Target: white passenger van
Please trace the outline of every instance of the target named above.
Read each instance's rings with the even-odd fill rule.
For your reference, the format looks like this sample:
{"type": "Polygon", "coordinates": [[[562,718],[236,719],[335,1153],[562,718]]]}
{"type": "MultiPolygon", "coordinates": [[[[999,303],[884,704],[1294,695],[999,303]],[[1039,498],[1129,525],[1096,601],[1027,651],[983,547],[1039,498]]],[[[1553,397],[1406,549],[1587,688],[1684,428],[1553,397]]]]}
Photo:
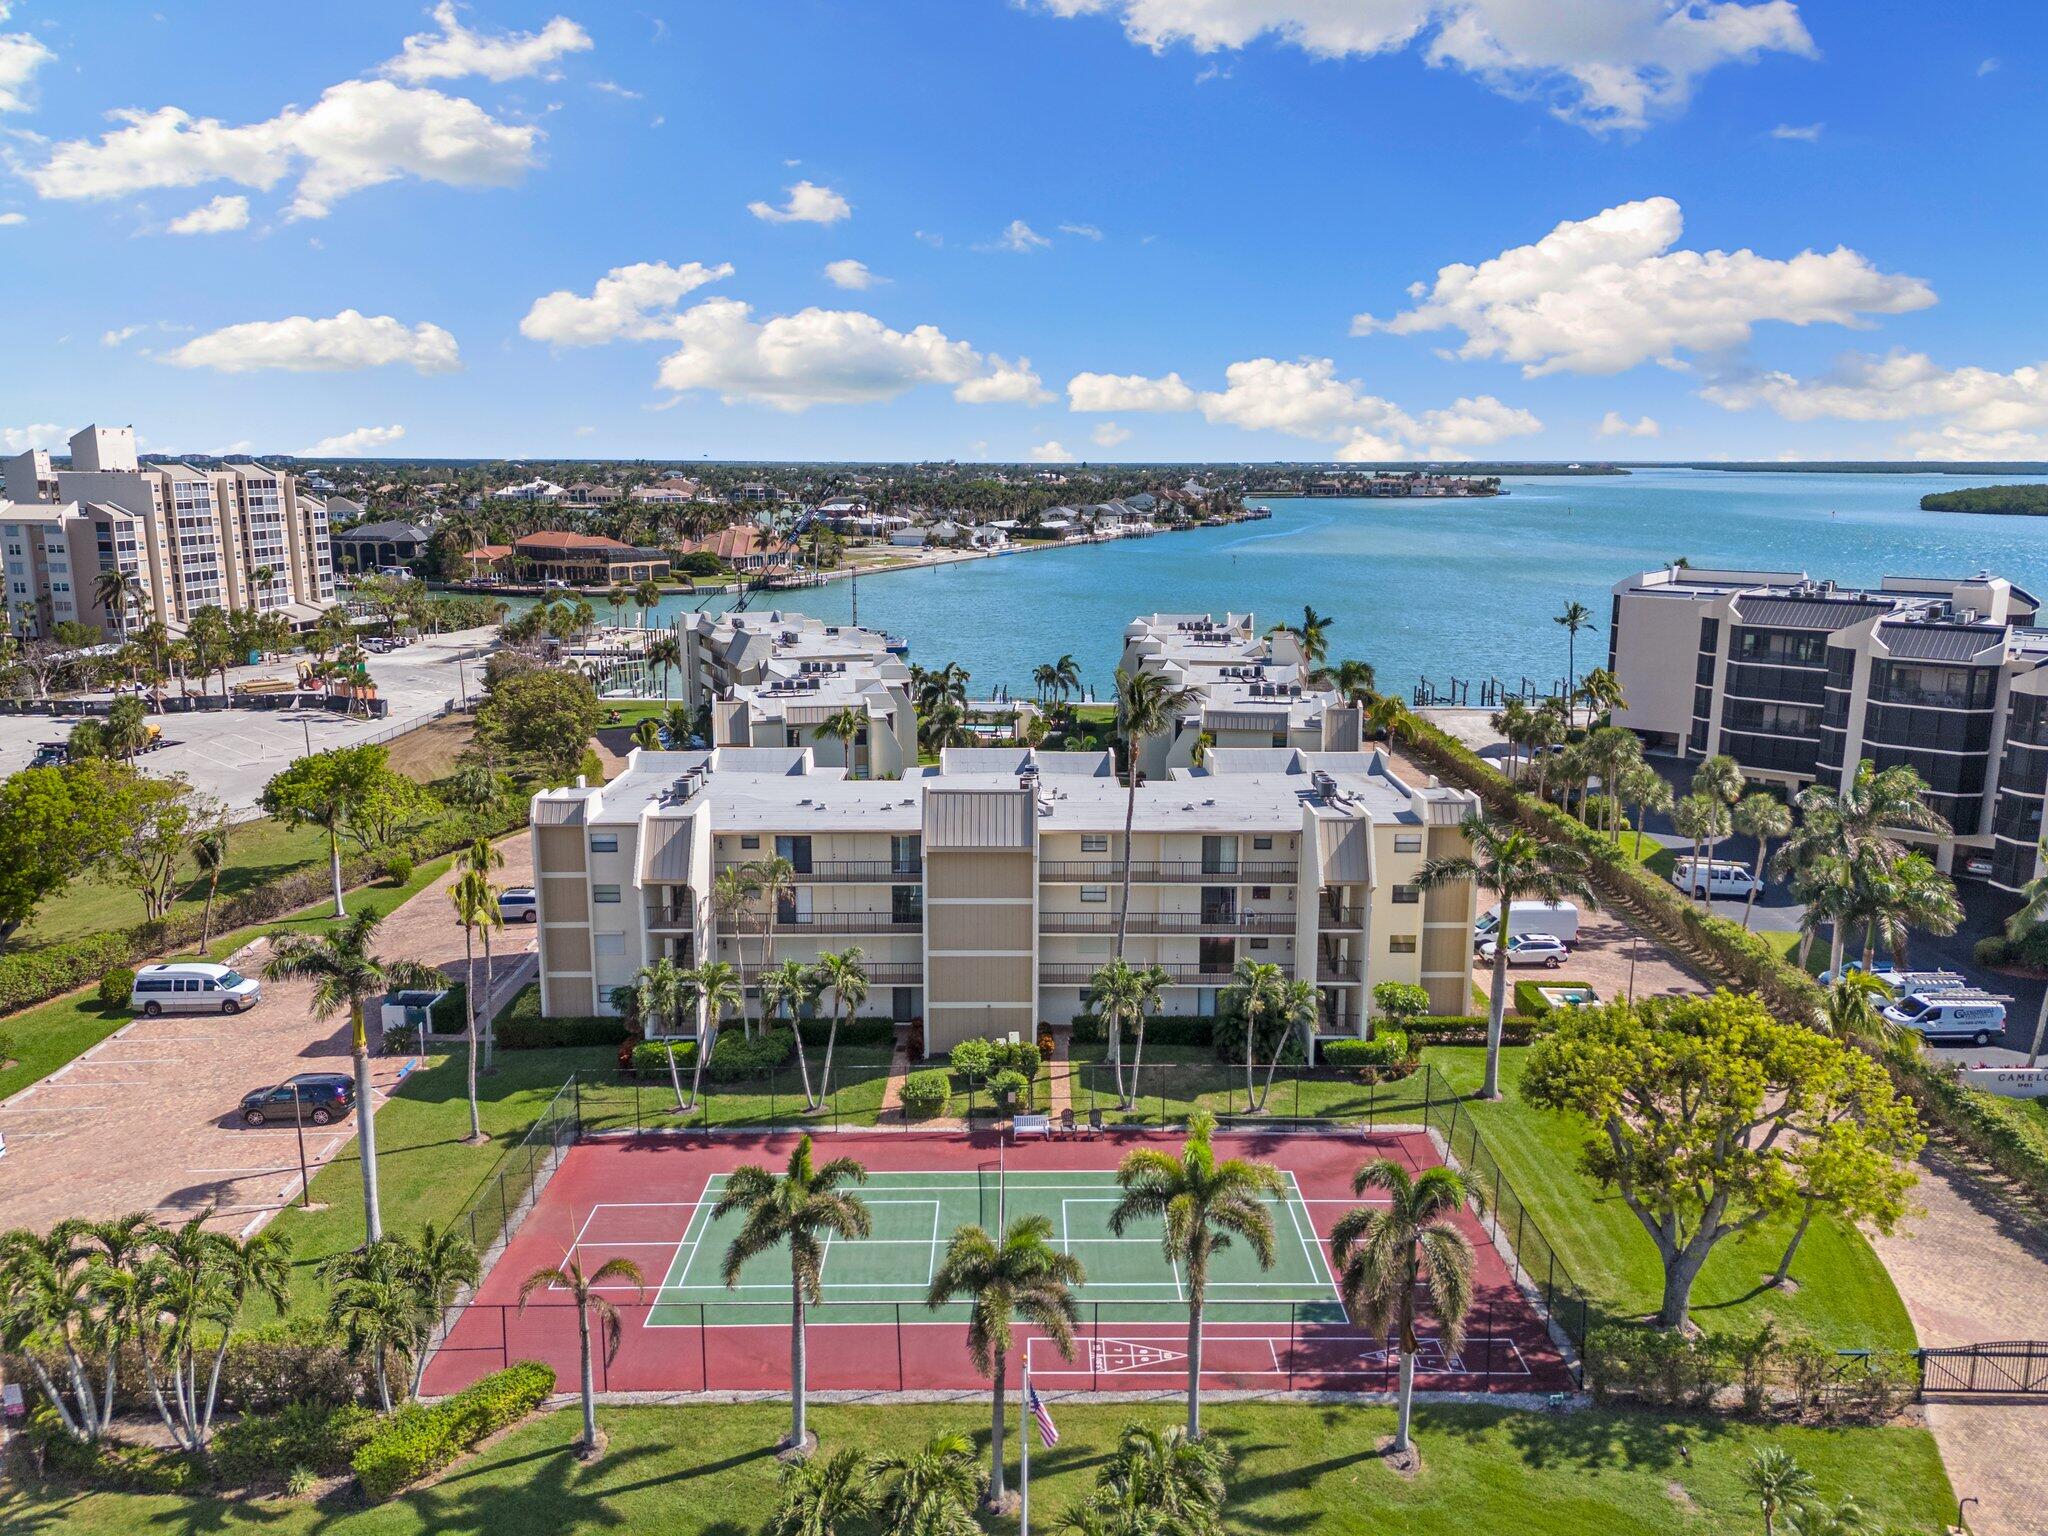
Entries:
{"type": "Polygon", "coordinates": [[[1725,860],[1696,860],[1688,856],[1675,860],[1672,877],[1673,883],[1690,896],[1720,899],[1744,899],[1754,890],[1760,890],[1760,884],[1751,868],[1741,863],[1725,860]]]}
{"type": "MultiPolygon", "coordinates": [[[[1575,942],[1580,924],[1579,910],[1572,902],[1514,901],[1509,908],[1509,940],[1526,935],[1546,935],[1569,945],[1575,942]]],[[[1478,950],[1495,938],[1499,924],[1499,908],[1482,914],[1473,927],[1473,946],[1478,950]]]]}
{"type": "Polygon", "coordinates": [[[130,1007],[151,1018],[167,1013],[216,1013],[233,1015],[261,1001],[261,983],[220,964],[179,961],[148,965],[137,971],[131,990],[130,1007]]]}

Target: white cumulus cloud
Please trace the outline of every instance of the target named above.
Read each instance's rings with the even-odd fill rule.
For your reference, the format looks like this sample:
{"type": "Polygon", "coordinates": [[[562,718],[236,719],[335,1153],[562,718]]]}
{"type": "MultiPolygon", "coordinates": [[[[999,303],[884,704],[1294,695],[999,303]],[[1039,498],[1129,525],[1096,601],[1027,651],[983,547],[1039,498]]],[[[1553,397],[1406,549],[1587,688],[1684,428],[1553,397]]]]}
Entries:
{"type": "Polygon", "coordinates": [[[874,273],[862,261],[847,258],[830,262],[823,268],[825,277],[836,287],[847,290],[862,291],[872,288],[887,280],[874,273]]]}
{"type": "Polygon", "coordinates": [[[118,347],[147,329],[146,325],[134,324],[117,328],[109,329],[102,333],[101,344],[107,347],[118,347]]]}
{"type": "Polygon", "coordinates": [[[0,449],[10,454],[25,452],[38,447],[51,447],[59,441],[60,428],[55,423],[37,423],[19,427],[0,427],[0,449]]]}
{"type": "Polygon", "coordinates": [[[1020,358],[1013,363],[991,353],[987,359],[987,372],[958,384],[954,392],[956,400],[972,404],[1045,404],[1057,397],[1044,388],[1040,376],[1032,369],[1028,358],[1020,358]]]}
{"type": "Polygon", "coordinates": [[[1849,421],[1919,423],[1896,438],[1897,446],[1921,459],[2048,459],[2048,361],[2004,372],[1978,367],[1943,368],[1926,354],[1899,351],[1883,356],[1853,355],[1827,374],[1807,380],[1775,370],[1717,382],[1701,390],[1703,397],[1732,411],[1765,407],[1784,419],[1799,422],[1828,419],[1849,421]]]}
{"type": "Polygon", "coordinates": [[[1058,227],[1061,232],[1096,242],[1101,242],[1105,238],[1102,230],[1097,226],[1081,223],[1062,223],[1058,227]]]}
{"type": "Polygon", "coordinates": [[[290,215],[300,218],[324,217],[335,200],[355,191],[403,177],[459,187],[510,186],[534,163],[539,129],[499,121],[469,99],[380,80],[351,80],[330,87],[309,110],[289,107],[271,119],[237,126],[168,106],[149,112],[125,108],[109,114],[120,125],[97,138],[64,141],[24,174],[41,196],[50,199],[108,199],[153,189],[183,187],[221,180],[267,192],[292,175],[299,177],[290,215]]]}
{"type": "Polygon", "coordinates": [[[749,203],[748,209],[756,218],[773,223],[805,222],[823,224],[835,223],[851,216],[852,206],[842,195],[829,187],[803,180],[786,189],[787,197],[783,206],[777,207],[762,199],[749,203]]]}
{"type": "Polygon", "coordinates": [[[1599,434],[1603,436],[1626,436],[1642,438],[1655,438],[1661,436],[1661,426],[1656,420],[1646,415],[1631,423],[1617,411],[1610,410],[1604,416],[1598,428],[1599,434]]]}
{"type": "Polygon", "coordinates": [[[519,327],[527,338],[559,346],[592,346],[623,339],[653,339],[674,334],[675,308],[683,297],[705,285],[732,276],[734,269],[729,262],[710,266],[694,261],[677,266],[662,262],[647,262],[613,268],[597,282],[588,297],[561,289],[535,300],[519,327]]]}
{"type": "Polygon", "coordinates": [[[1021,254],[1028,254],[1037,250],[1048,248],[1052,242],[1037,232],[1022,219],[1014,219],[996,239],[978,248],[987,251],[1000,251],[1021,254]]]}
{"type": "Polygon", "coordinates": [[[1062,464],[1076,462],[1076,456],[1055,439],[1033,446],[1029,451],[1029,457],[1033,462],[1062,464]]]}
{"type": "Polygon", "coordinates": [[[170,233],[180,235],[212,234],[236,231],[246,228],[250,221],[248,198],[240,195],[221,195],[173,220],[168,227],[170,233]]]}
{"type": "Polygon", "coordinates": [[[1104,422],[1097,425],[1091,432],[1091,437],[1095,444],[1106,449],[1112,449],[1129,440],[1132,435],[1131,431],[1114,422],[1104,422]]]}
{"type": "Polygon", "coordinates": [[[1868,315],[1907,313],[1935,303],[1933,290],[1921,278],[1881,272],[1860,254],[1844,247],[1777,260],[1745,249],[1732,252],[1674,249],[1683,231],[1682,211],[1672,198],[1658,197],[1611,207],[1590,219],[1562,222],[1536,243],[1512,248],[1475,266],[1461,263],[1440,268],[1433,283],[1412,285],[1416,306],[1383,322],[1362,314],[1353,321],[1354,335],[1380,330],[1406,335],[1452,328],[1464,334],[1461,358],[1495,358],[1520,364],[1526,377],[1568,371],[1603,375],[1689,351],[1716,351],[1746,343],[1758,322],[1860,326],[1868,315]]]}
{"type": "Polygon", "coordinates": [[[28,222],[26,215],[16,211],[0,213],[0,227],[10,227],[22,225],[28,222]]]}
{"type": "MultiPolygon", "coordinates": [[[[0,112],[28,112],[34,107],[33,81],[37,72],[57,56],[30,32],[0,33],[0,112]]],[[[5,8],[0,6],[0,21],[7,20],[5,8]]]]}
{"type": "Polygon", "coordinates": [[[1429,64],[1463,69],[1504,95],[1542,100],[1556,116],[1596,131],[1636,128],[1685,108],[1699,79],[1725,64],[1753,62],[1768,52],[1813,57],[1817,48],[1791,0],[1525,0],[1037,0],[1044,8],[1062,17],[1099,12],[1118,18],[1131,40],[1156,52],[1181,43],[1202,53],[1241,48],[1268,36],[1325,59],[1394,53],[1419,44],[1429,64]]]}
{"type": "Polygon", "coordinates": [[[455,338],[442,327],[424,322],[410,327],[391,316],[367,316],[349,308],[327,319],[302,316],[232,325],[197,337],[164,355],[164,360],[176,366],[234,373],[271,369],[298,372],[339,372],[394,365],[408,365],[423,375],[459,371],[461,364],[455,338]]]}
{"type": "Polygon", "coordinates": [[[1196,391],[1176,373],[1160,377],[1078,374],[1068,384],[1069,406],[1076,411],[1198,411],[1210,422],[1251,431],[1272,431],[1335,445],[1337,459],[1363,461],[1412,457],[1461,457],[1506,438],[1537,433],[1543,425],[1531,412],[1504,404],[1492,396],[1462,397],[1446,407],[1414,413],[1367,391],[1359,381],[1339,378],[1334,360],[1307,358],[1294,361],[1260,358],[1230,364],[1223,391],[1196,391]]]}
{"type": "Polygon", "coordinates": [[[405,428],[397,423],[386,426],[365,426],[324,438],[302,452],[301,457],[346,457],[368,455],[405,437],[405,428]]]}
{"type": "Polygon", "coordinates": [[[404,38],[400,54],[381,67],[384,74],[410,83],[477,75],[497,82],[539,74],[567,54],[589,50],[593,45],[589,34],[573,20],[556,15],[538,33],[483,33],[464,26],[453,0],[442,0],[430,12],[441,31],[416,34],[404,38]]]}

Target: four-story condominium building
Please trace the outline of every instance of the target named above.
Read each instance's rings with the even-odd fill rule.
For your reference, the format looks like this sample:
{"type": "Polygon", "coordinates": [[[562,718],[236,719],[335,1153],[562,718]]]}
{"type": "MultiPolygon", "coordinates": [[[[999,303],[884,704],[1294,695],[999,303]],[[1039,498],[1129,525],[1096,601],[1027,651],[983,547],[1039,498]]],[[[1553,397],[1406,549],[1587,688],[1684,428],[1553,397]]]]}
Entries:
{"type": "Polygon", "coordinates": [[[132,428],[86,427],[70,439],[71,466],[53,468],[48,452],[35,449],[4,461],[4,503],[0,503],[0,550],[5,560],[4,594],[9,625],[17,634],[47,635],[57,622],[80,622],[122,635],[155,620],[180,633],[202,607],[279,613],[296,627],[311,624],[335,599],[335,576],[326,505],[299,490],[292,476],[256,463],[231,461],[214,467],[138,462],[132,428]],[[99,576],[116,568],[134,578],[125,599],[111,610],[100,601],[99,576]]]}
{"type": "Polygon", "coordinates": [[[1311,675],[1295,637],[1283,632],[1261,635],[1251,614],[1154,614],[1134,619],[1124,630],[1125,647],[1118,668],[1134,674],[1157,673],[1173,687],[1193,689],[1197,697],[1170,731],[1144,739],[1138,749],[1139,768],[1149,777],[1196,764],[1207,750],[1218,747],[1291,747],[1309,751],[1355,751],[1362,745],[1362,716],[1331,688],[1311,675]]]}
{"type": "MultiPolygon", "coordinates": [[[[803,747],[717,748],[707,752],[636,752],[611,784],[542,791],[532,802],[543,1012],[552,1017],[612,1012],[612,991],[662,955],[685,967],[715,956],[741,969],[752,994],[772,939],[777,962],[860,946],[872,988],[868,1010],[923,1021],[926,1051],[1066,1021],[1083,1009],[1092,973],[1116,952],[1127,797],[1105,753],[1050,753],[1021,749],[955,749],[899,780],[853,780],[803,747]],[[794,887],[773,900],[729,908],[717,899],[720,872],[778,857],[789,862],[794,887]]],[[[1372,986],[1387,979],[1422,984],[1439,1013],[1468,1011],[1475,893],[1469,883],[1422,889],[1416,880],[1426,861],[1467,851],[1461,824],[1477,803],[1468,793],[1403,781],[1380,752],[1322,754],[1272,748],[1211,751],[1205,764],[1140,785],[1131,836],[1131,891],[1123,955],[1167,971],[1166,1012],[1212,1015],[1240,959],[1266,960],[1318,987],[1324,1036],[1363,1034],[1372,986]]]]}
{"type": "Polygon", "coordinates": [[[1875,587],[1848,587],[1794,573],[1673,567],[1632,577],[1614,587],[1609,660],[1628,701],[1613,717],[1656,748],[1690,759],[1726,753],[1756,778],[1788,785],[1846,786],[1862,763],[1911,766],[1927,784],[1927,801],[1954,829],[1949,837],[1927,838],[1941,867],[1971,874],[2013,890],[2035,874],[2048,767],[2048,630],[2038,628],[2038,599],[2005,579],[1987,574],[1966,578],[1887,577],[1875,587]]]}

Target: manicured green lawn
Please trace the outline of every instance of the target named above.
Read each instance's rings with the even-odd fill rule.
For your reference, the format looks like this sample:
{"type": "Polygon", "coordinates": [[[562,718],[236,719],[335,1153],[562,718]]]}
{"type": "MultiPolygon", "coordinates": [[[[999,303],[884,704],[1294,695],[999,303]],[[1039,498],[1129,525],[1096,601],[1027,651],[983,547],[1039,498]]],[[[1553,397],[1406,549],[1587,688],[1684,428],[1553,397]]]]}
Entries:
{"type": "MultiPolygon", "coordinates": [[[[1525,1049],[1508,1049],[1503,1055],[1503,1099],[1494,1105],[1467,1101],[1485,1142],[1563,1261],[1597,1307],[1618,1318],[1640,1317],[1655,1311],[1661,1294],[1661,1268],[1653,1245],[1617,1192],[1603,1189],[1581,1170],[1581,1152],[1592,1131],[1574,1116],[1531,1108],[1517,1098],[1525,1049]]],[[[1848,1225],[1816,1219],[1801,1247],[1791,1272],[1801,1289],[1789,1295],[1759,1287],[1775,1269],[1790,1232],[1789,1219],[1765,1223],[1715,1249],[1692,1292],[1692,1319],[1712,1332],[1753,1330],[1766,1319],[1839,1348],[1879,1347],[1910,1349],[1916,1344],[1912,1326],[1890,1278],[1867,1241],[1848,1225]]],[[[1483,1078],[1484,1051],[1478,1048],[1444,1046],[1423,1053],[1456,1090],[1475,1093],[1483,1078]]]]}
{"type": "MultiPolygon", "coordinates": [[[[1954,1506],[1932,1438],[1922,1429],[1826,1431],[1591,1411],[1555,1416],[1483,1406],[1423,1404],[1415,1417],[1423,1468],[1409,1481],[1380,1466],[1375,1445],[1393,1426],[1388,1408],[1215,1402],[1205,1409],[1205,1427],[1234,1453],[1225,1526],[1233,1532],[1345,1536],[1657,1536],[1756,1532],[1762,1524],[1740,1485],[1741,1467],[1760,1444],[1791,1450],[1830,1501],[1853,1494],[1879,1530],[1937,1532],[1954,1506]]],[[[788,1422],[784,1405],[768,1403],[599,1409],[609,1454],[593,1467],[581,1464],[570,1449],[581,1428],[573,1409],[530,1421],[430,1487],[368,1509],[347,1499],[234,1506],[209,1499],[122,1495],[38,1496],[17,1489],[0,1498],[0,1527],[78,1536],[122,1536],[245,1528],[289,1536],[571,1536],[594,1532],[661,1532],[671,1536],[741,1536],[763,1530],[774,1510],[778,1470],[770,1448],[788,1422]]],[[[1086,1494],[1125,1421],[1174,1422],[1177,1406],[1054,1403],[1062,1442],[1033,1452],[1033,1528],[1048,1531],[1086,1494]]],[[[966,1404],[814,1405],[810,1414],[824,1454],[852,1445],[874,1453],[907,1451],[938,1431],[968,1431],[986,1454],[987,1409],[966,1404]]],[[[1017,1522],[999,1518],[985,1528],[1009,1536],[1017,1522]]]]}
{"type": "Polygon", "coordinates": [[[1673,872],[1676,855],[1671,849],[1657,842],[1647,834],[1636,831],[1625,831],[1613,834],[1613,840],[1624,854],[1661,878],[1670,879],[1673,872]]]}
{"type": "MultiPolygon", "coordinates": [[[[11,1094],[50,1074],[133,1019],[124,1002],[110,1009],[102,1006],[91,989],[82,989],[0,1020],[0,1034],[10,1042],[0,1055],[14,1058],[14,1064],[0,1072],[0,1098],[11,1094]]],[[[205,953],[207,958],[219,961],[261,933],[318,932],[332,924],[331,900],[324,900],[293,915],[216,937],[205,953]]],[[[417,868],[404,886],[382,881],[347,893],[348,911],[373,910],[387,914],[445,873],[452,859],[445,857],[417,868]]],[[[182,953],[196,957],[197,949],[182,953]]]]}
{"type": "MultiPolygon", "coordinates": [[[[768,1080],[723,1085],[704,1080],[696,1110],[680,1117],[671,1112],[676,1098],[664,1074],[619,1083],[607,1071],[604,1082],[587,1085],[583,1097],[583,1116],[588,1129],[609,1131],[651,1128],[795,1125],[804,1123],[874,1125],[879,1118],[891,1053],[887,1049],[839,1046],[833,1060],[834,1089],[824,1098],[826,1109],[815,1116],[806,1114],[801,1078],[793,1064],[768,1080]]],[[[814,1090],[822,1067],[822,1049],[811,1046],[807,1057],[814,1090]]],[[[689,1093],[689,1071],[685,1067],[680,1074],[685,1094],[689,1093]]]]}

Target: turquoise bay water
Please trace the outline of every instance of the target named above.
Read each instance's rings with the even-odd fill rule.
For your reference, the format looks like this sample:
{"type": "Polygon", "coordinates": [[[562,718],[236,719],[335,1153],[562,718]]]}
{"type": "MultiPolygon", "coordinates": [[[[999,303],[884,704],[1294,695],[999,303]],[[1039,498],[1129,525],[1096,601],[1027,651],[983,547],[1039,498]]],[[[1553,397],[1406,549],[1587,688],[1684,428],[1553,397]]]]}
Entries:
{"type": "MultiPolygon", "coordinates": [[[[1372,661],[1384,688],[1406,691],[1419,679],[1531,676],[1545,687],[1566,670],[1565,633],[1550,620],[1572,598],[1587,604],[1599,628],[1579,638],[1580,669],[1605,658],[1609,587],[1631,573],[1683,555],[1695,564],[1793,570],[1852,583],[1891,574],[1968,575],[1988,568],[2048,597],[2048,519],[1919,512],[1923,493],[2002,481],[1949,475],[1850,475],[1654,470],[1616,477],[1513,478],[1508,496],[1474,501],[1272,500],[1272,520],[872,576],[859,581],[859,621],[908,639],[912,659],[931,668],[954,659],[969,669],[977,695],[1001,683],[1028,694],[1032,667],[1072,651],[1089,687],[1107,693],[1126,622],[1138,612],[1252,610],[1263,624],[1298,616],[1304,603],[1335,616],[1330,654],[1372,661]]],[[[760,595],[755,602],[848,621],[852,594],[843,580],[814,590],[760,595]]]]}

